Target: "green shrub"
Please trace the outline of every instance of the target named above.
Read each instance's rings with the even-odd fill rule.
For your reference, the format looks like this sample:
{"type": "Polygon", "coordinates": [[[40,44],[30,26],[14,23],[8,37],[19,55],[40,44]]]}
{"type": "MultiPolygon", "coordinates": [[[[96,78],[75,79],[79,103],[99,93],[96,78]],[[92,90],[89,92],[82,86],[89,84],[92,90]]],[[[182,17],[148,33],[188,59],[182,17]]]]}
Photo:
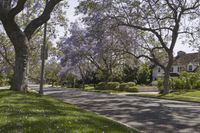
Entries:
{"type": "Polygon", "coordinates": [[[117,90],[119,87],[120,83],[118,82],[102,82],[98,83],[95,87],[95,89],[100,90],[117,90]]]}
{"type": "Polygon", "coordinates": [[[0,74],[0,86],[5,86],[9,85],[9,79],[5,76],[2,74],[0,74]]]}
{"type": "Polygon", "coordinates": [[[163,80],[159,78],[158,80],[157,78],[157,86],[160,91],[163,90],[163,80]]]}
{"type": "Polygon", "coordinates": [[[125,91],[129,92],[138,92],[138,89],[135,85],[134,87],[131,87],[125,91]]]}
{"type": "Polygon", "coordinates": [[[87,88],[91,88],[94,87],[94,84],[85,84],[86,89],[87,88]]]}
{"type": "Polygon", "coordinates": [[[102,82],[98,83],[95,87],[95,89],[100,90],[105,90],[106,84],[105,82],[102,82]]]}
{"type": "Polygon", "coordinates": [[[123,83],[120,84],[119,82],[102,82],[98,83],[95,87],[95,89],[100,90],[116,90],[130,92],[138,92],[138,90],[135,85],[137,85],[133,82],[123,83]]]}
{"type": "Polygon", "coordinates": [[[127,83],[129,87],[137,86],[136,85],[136,83],[134,82],[129,82],[127,83]]]}
{"type": "Polygon", "coordinates": [[[133,82],[129,82],[127,83],[121,83],[119,87],[119,90],[122,91],[136,92],[139,91],[135,89],[136,87],[135,88],[136,84],[133,82]]]}
{"type": "Polygon", "coordinates": [[[184,80],[183,80],[179,78],[174,78],[170,80],[171,89],[174,90],[180,90],[184,89],[185,85],[185,84],[184,80]]]}
{"type": "Polygon", "coordinates": [[[117,90],[119,87],[120,83],[118,82],[108,82],[105,87],[106,87],[106,90],[117,90]]]}
{"type": "Polygon", "coordinates": [[[200,89],[200,80],[196,81],[194,88],[196,89],[200,89]]]}
{"type": "MultiPolygon", "coordinates": [[[[197,89],[200,88],[200,72],[193,73],[183,72],[179,77],[171,78],[170,79],[170,90],[178,91],[185,90],[197,89]]],[[[163,88],[163,81],[162,79],[158,79],[157,82],[157,87],[158,87],[161,92],[163,88]]]]}
{"type": "Polygon", "coordinates": [[[151,81],[151,71],[150,67],[146,64],[144,64],[140,66],[139,69],[138,73],[137,74],[137,83],[140,84],[149,84],[151,81]]]}
{"type": "Polygon", "coordinates": [[[128,84],[126,83],[121,83],[119,87],[120,92],[121,91],[125,91],[130,88],[128,84]]]}

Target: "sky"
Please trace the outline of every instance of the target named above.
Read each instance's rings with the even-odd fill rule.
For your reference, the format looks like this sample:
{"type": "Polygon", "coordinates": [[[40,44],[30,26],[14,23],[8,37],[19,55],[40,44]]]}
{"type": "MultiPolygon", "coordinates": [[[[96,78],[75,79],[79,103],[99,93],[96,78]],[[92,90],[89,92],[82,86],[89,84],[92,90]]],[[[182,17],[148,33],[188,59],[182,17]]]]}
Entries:
{"type": "MultiPolygon", "coordinates": [[[[75,16],[75,7],[78,6],[79,3],[78,0],[68,0],[69,9],[68,7],[67,12],[67,17],[69,21],[70,22],[68,23],[73,22],[77,19],[78,19],[78,16],[75,16]]],[[[174,54],[177,55],[175,54],[179,51],[186,51],[184,52],[189,53],[196,52],[197,50],[191,47],[188,46],[190,45],[180,43],[178,42],[174,49],[174,54]]]]}
{"type": "Polygon", "coordinates": [[[78,20],[78,16],[75,16],[75,7],[78,6],[79,3],[78,0],[68,0],[69,9],[68,7],[67,12],[67,14],[66,14],[69,21],[70,22],[74,22],[77,18],[78,20]]]}

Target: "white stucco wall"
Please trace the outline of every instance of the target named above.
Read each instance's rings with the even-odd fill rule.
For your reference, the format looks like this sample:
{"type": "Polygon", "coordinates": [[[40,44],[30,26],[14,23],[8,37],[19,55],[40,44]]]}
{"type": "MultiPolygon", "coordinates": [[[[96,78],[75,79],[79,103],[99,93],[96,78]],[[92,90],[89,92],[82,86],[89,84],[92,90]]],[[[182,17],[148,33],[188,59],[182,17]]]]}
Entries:
{"type": "Polygon", "coordinates": [[[163,69],[162,69],[158,66],[154,67],[154,68],[152,72],[152,79],[155,80],[159,77],[162,76],[163,76],[164,72],[163,69]],[[160,68],[160,72],[158,71],[160,68]]]}
{"type": "MultiPolygon", "coordinates": [[[[155,80],[159,77],[164,75],[164,72],[159,66],[155,66],[157,67],[154,67],[152,74],[152,79],[155,80]],[[160,68],[160,72],[158,72],[158,69],[160,68]]],[[[187,69],[186,67],[187,71],[189,71],[189,66],[191,65],[192,66],[192,70],[190,71],[194,71],[198,66],[198,63],[188,63],[190,64],[186,65],[187,69]]],[[[173,67],[173,71],[170,72],[172,73],[176,73],[180,74],[183,70],[179,70],[181,71],[179,73],[178,68],[181,66],[176,65],[175,66],[171,66],[173,67]]]]}
{"type": "Polygon", "coordinates": [[[180,66],[172,66],[173,68],[173,72],[171,73],[181,73],[178,71],[179,67],[180,66]]]}

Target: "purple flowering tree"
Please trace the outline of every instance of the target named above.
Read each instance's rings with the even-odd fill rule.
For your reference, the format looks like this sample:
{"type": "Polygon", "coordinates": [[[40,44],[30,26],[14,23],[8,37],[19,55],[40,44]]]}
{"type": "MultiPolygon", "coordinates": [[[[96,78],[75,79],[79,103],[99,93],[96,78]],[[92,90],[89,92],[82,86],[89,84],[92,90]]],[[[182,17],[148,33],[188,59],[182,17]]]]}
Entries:
{"type": "Polygon", "coordinates": [[[80,28],[77,23],[73,23],[71,26],[70,30],[70,37],[64,39],[62,46],[63,52],[65,56],[63,57],[61,62],[65,69],[67,71],[78,68],[79,70],[80,75],[82,75],[82,80],[84,71],[83,67],[84,65],[84,68],[91,68],[93,65],[93,70],[95,69],[100,71],[104,74],[105,78],[104,81],[112,80],[112,76],[118,66],[122,64],[122,59],[123,59],[121,55],[115,48],[119,45],[117,40],[115,40],[113,33],[114,32],[110,32],[98,29],[98,33],[94,27],[80,28]]]}
{"type": "MultiPolygon", "coordinates": [[[[143,57],[148,59],[157,65],[161,67],[164,71],[164,82],[163,84],[164,88],[163,93],[169,93],[170,83],[169,85],[170,70],[172,66],[174,60],[173,53],[175,47],[183,36],[193,42],[195,32],[196,34],[199,25],[200,5],[200,0],[180,0],[176,1],[172,0],[124,0],[112,0],[108,1],[94,0],[82,0],[78,8],[80,12],[87,16],[83,19],[88,22],[93,19],[92,25],[96,25],[100,23],[111,23],[115,27],[119,27],[131,29],[133,31],[132,33],[128,30],[129,35],[127,37],[131,35],[136,43],[128,42],[137,47],[135,48],[140,48],[135,52],[131,50],[131,54],[138,58],[142,58],[143,57]],[[162,60],[159,60],[160,50],[166,58],[165,62],[163,64],[162,60]],[[100,20],[96,21],[99,15],[102,16],[100,20]],[[138,53],[141,49],[143,51],[138,53]]],[[[127,45],[127,42],[122,44],[127,45]]],[[[124,42],[124,40],[121,41],[124,42]]]]}

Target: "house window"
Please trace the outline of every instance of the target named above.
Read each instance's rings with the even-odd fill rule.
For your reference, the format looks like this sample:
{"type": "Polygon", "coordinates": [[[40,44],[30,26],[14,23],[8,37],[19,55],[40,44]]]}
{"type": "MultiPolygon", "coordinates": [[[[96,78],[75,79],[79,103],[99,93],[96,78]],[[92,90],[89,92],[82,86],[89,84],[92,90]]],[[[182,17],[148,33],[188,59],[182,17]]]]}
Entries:
{"type": "Polygon", "coordinates": [[[192,71],[193,70],[193,66],[191,65],[189,65],[189,71],[192,71]]]}
{"type": "Polygon", "coordinates": [[[170,72],[173,72],[174,70],[173,66],[172,68],[171,66],[170,72]]]}
{"type": "Polygon", "coordinates": [[[181,67],[177,67],[177,72],[181,72],[181,67]]]}
{"type": "Polygon", "coordinates": [[[160,67],[159,69],[158,67],[158,73],[162,72],[161,71],[160,67]]]}

